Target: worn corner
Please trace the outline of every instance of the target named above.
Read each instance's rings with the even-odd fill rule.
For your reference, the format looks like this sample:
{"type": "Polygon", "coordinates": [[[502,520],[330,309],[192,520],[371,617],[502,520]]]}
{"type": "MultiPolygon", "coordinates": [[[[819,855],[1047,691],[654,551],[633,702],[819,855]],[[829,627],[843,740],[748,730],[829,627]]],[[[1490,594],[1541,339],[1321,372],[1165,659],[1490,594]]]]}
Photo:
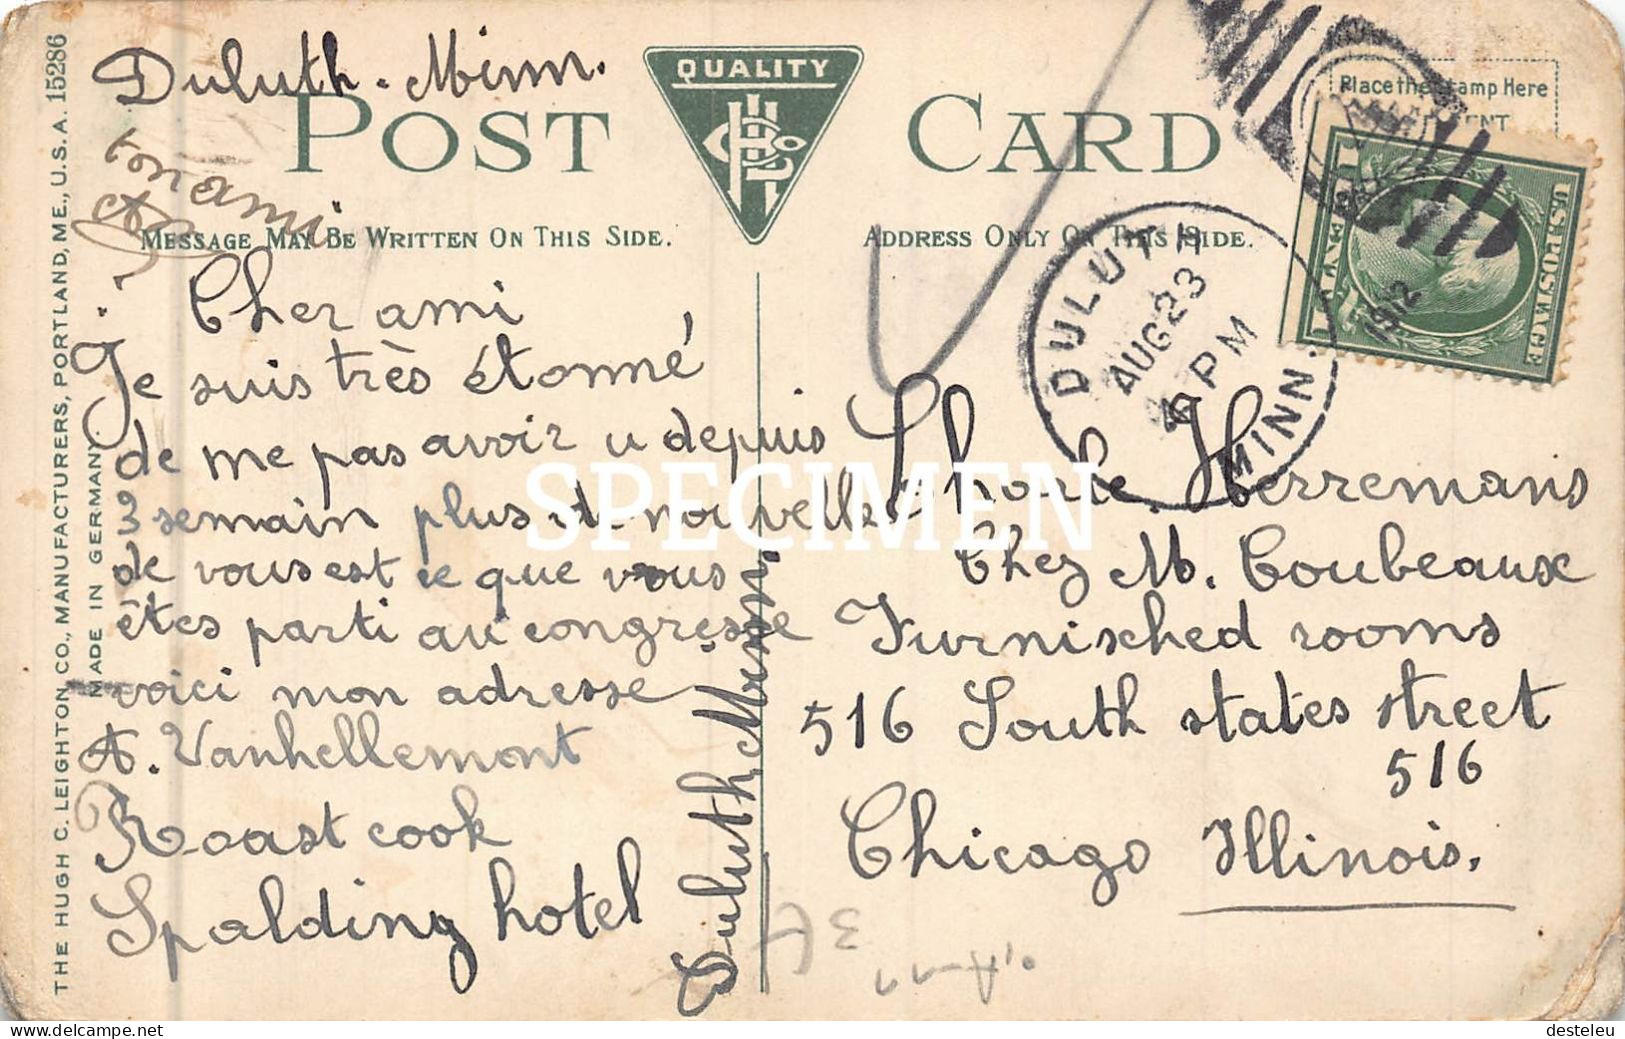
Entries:
{"type": "Polygon", "coordinates": [[[1589,40],[1600,41],[1607,53],[1611,75],[1616,85],[1625,90],[1625,64],[1622,60],[1622,44],[1618,29],[1607,14],[1596,5],[1595,0],[1570,0],[1580,11],[1583,24],[1577,27],[1577,36],[1589,40]]]}
{"type": "Polygon", "coordinates": [[[5,936],[0,933],[0,1008],[14,1021],[29,1021],[50,1019],[51,1015],[47,1013],[46,1001],[40,993],[32,990],[28,983],[13,966],[13,959],[5,954],[5,936]]]}
{"type": "Polygon", "coordinates": [[[1625,997],[1625,925],[1620,912],[1616,911],[1607,928],[1573,970],[1557,998],[1533,1019],[1549,1021],[1564,1020],[1605,1020],[1616,1011],[1625,997]]]}
{"type": "Polygon", "coordinates": [[[26,28],[26,24],[38,16],[53,11],[61,22],[70,22],[77,18],[83,7],[83,0],[33,0],[33,2],[21,4],[8,12],[0,22],[0,44],[15,34],[19,34],[26,28]]]}
{"type": "Polygon", "coordinates": [[[12,74],[12,68],[19,60],[20,47],[27,32],[40,17],[51,12],[57,12],[61,21],[70,21],[77,16],[83,0],[36,0],[11,9],[0,21],[0,83],[4,83],[12,74]]]}

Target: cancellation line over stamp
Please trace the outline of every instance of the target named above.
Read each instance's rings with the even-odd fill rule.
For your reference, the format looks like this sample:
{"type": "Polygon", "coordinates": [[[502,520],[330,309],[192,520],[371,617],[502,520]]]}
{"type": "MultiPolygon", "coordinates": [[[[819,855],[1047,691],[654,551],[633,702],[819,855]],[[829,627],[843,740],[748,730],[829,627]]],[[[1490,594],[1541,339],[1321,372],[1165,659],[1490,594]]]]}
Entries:
{"type": "Polygon", "coordinates": [[[1541,385],[1560,380],[1582,264],[1593,157],[1589,145],[1548,134],[1491,131],[1465,120],[1440,120],[1413,136],[1382,131],[1369,114],[1324,97],[1317,105],[1298,214],[1281,327],[1282,339],[1309,348],[1334,348],[1362,357],[1468,372],[1541,385]]]}

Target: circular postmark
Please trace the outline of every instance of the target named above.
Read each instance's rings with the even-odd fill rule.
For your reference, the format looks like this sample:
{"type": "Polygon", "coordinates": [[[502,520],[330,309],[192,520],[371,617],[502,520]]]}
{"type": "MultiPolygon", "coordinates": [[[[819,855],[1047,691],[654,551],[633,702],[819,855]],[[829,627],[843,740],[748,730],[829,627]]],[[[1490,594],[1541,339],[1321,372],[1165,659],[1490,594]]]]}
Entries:
{"type": "Polygon", "coordinates": [[[1238,500],[1281,477],[1307,451],[1326,419],[1336,388],[1337,361],[1333,351],[1280,347],[1278,332],[1291,247],[1279,234],[1249,216],[1213,203],[1182,201],[1149,203],[1109,215],[1072,235],[1035,285],[1021,337],[1021,362],[1036,409],[1051,439],[1069,460],[1096,465],[1096,482],[1115,499],[1171,510],[1194,510],[1238,500]]]}

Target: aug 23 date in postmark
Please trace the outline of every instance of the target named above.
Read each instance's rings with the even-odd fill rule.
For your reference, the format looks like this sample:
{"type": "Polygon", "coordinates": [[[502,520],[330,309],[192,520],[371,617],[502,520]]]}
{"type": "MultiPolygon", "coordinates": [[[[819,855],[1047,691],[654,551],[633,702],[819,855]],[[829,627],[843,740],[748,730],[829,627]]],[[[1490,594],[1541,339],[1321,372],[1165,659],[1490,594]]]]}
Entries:
{"type": "Polygon", "coordinates": [[[1322,116],[1339,106],[1325,98],[1317,105],[1296,228],[1280,337],[1301,345],[1546,385],[1558,380],[1583,237],[1590,149],[1553,135],[1438,128],[1423,137],[1397,135],[1322,116]]]}

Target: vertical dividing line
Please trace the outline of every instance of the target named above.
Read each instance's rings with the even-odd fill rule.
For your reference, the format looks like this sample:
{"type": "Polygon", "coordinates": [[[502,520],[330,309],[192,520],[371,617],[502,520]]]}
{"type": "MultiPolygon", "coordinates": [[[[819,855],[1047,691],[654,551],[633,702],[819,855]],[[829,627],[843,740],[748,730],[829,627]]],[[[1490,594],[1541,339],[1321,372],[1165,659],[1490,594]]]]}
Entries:
{"type": "MultiPolygon", "coordinates": [[[[170,376],[174,388],[184,387],[187,330],[182,316],[186,314],[188,289],[183,264],[176,263],[170,277],[170,320],[173,333],[170,376]]],[[[171,392],[172,442],[176,458],[182,459],[182,472],[175,475],[168,489],[171,514],[179,514],[187,499],[187,480],[184,471],[190,441],[184,395],[171,392]]],[[[176,582],[175,611],[183,616],[187,608],[186,571],[188,543],[178,527],[168,541],[176,582]]],[[[177,759],[163,767],[170,772],[166,784],[172,818],[181,819],[186,817],[187,792],[186,769],[177,759]]],[[[184,919],[186,904],[183,856],[177,854],[169,858],[170,906],[171,919],[184,919]]],[[[181,90],[175,100],[173,123],[173,148],[178,151],[188,150],[190,125],[187,98],[189,91],[181,90]]],[[[185,643],[177,627],[172,630],[168,652],[169,668],[181,675],[190,674],[185,643]]],[[[168,1002],[171,1018],[188,1017],[189,985],[179,977],[170,987],[168,1002]]],[[[183,28],[182,19],[177,18],[172,25],[172,53],[184,57],[191,52],[191,42],[183,28]]],[[[169,719],[179,732],[185,732],[186,709],[177,702],[168,708],[169,719]]],[[[186,219],[189,210],[187,193],[177,193],[176,219],[186,219]]]]}
{"type": "MultiPolygon", "coordinates": [[[[763,703],[759,734],[760,755],[758,785],[758,841],[761,875],[759,891],[759,990],[763,995],[769,992],[767,957],[767,943],[769,908],[769,875],[765,822],[768,693],[765,666],[759,664],[757,669],[763,672],[762,687],[763,703]]],[[[759,271],[755,273],[754,298],[755,324],[755,390],[756,462],[759,467],[762,461],[763,396],[761,319],[761,275],[759,271]]],[[[766,576],[760,540],[762,534],[763,502],[763,479],[759,468],[755,485],[757,506],[754,526],[758,541],[756,552],[756,571],[761,574],[762,590],[765,595],[766,576]]],[[[755,611],[759,638],[763,619],[761,597],[757,596],[755,611]]]]}

